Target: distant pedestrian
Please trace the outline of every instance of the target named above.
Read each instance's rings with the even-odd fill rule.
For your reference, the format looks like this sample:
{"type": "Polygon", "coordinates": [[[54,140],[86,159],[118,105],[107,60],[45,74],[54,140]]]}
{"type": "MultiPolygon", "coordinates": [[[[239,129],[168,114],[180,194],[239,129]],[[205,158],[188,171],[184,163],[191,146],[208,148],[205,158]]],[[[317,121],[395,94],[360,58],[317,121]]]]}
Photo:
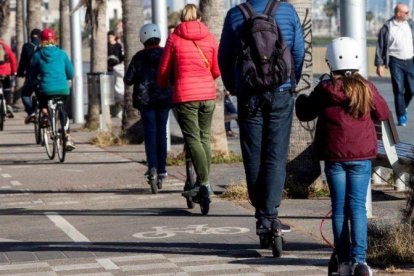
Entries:
{"type": "Polygon", "coordinates": [[[124,57],[124,52],[123,47],[119,40],[114,31],[110,30],[107,34],[108,38],[107,51],[107,66],[108,72],[112,73],[114,80],[113,84],[114,84],[113,88],[115,96],[115,105],[111,107],[111,115],[114,117],[122,118],[123,107],[124,103],[124,84],[123,80],[124,74],[124,63],[123,65],[124,57]]]}
{"type": "Polygon", "coordinates": [[[366,263],[367,233],[366,196],[371,175],[371,160],[377,156],[377,141],[376,132],[373,120],[386,120],[389,114],[389,110],[386,103],[373,84],[361,76],[358,72],[362,65],[361,60],[362,54],[356,41],[347,37],[342,37],[333,40],[327,47],[326,59],[331,72],[330,76],[321,80],[310,95],[300,95],[296,102],[296,114],[300,121],[310,121],[318,118],[315,135],[314,150],[319,159],[325,161],[325,172],[331,195],[332,211],[332,221],[335,250],[340,262],[339,267],[339,275],[369,276],[372,272],[366,263]]]}
{"type": "Polygon", "coordinates": [[[29,77],[31,60],[35,52],[39,48],[41,37],[41,29],[32,29],[30,36],[30,42],[25,43],[22,47],[17,74],[18,77],[25,78],[25,82],[22,88],[22,94],[21,96],[27,115],[25,119],[25,123],[27,124],[32,122],[33,123],[36,121],[34,109],[31,97],[33,93],[36,90],[37,80],[32,84],[29,77]]]}
{"type": "Polygon", "coordinates": [[[375,64],[377,68],[376,72],[381,78],[383,75],[384,67],[388,67],[390,71],[394,97],[395,110],[399,126],[406,126],[407,122],[407,108],[414,94],[414,32],[414,21],[408,18],[409,10],[407,5],[400,3],[395,6],[394,12],[394,16],[385,23],[379,31],[375,59],[375,64]]]}
{"type": "Polygon", "coordinates": [[[134,107],[140,110],[142,120],[143,120],[145,139],[145,149],[146,153],[148,170],[146,173],[149,179],[157,179],[159,189],[167,175],[166,165],[167,151],[167,130],[166,128],[172,101],[172,89],[162,89],[157,86],[157,74],[159,65],[164,48],[160,47],[161,34],[158,26],[154,24],[145,24],[140,30],[140,40],[144,45],[144,49],[136,53],[129,64],[124,80],[127,85],[134,85],[133,100],[134,107]]]}
{"type": "Polygon", "coordinates": [[[224,97],[224,105],[225,125],[225,129],[227,138],[238,137],[237,133],[233,132],[231,128],[231,123],[234,119],[237,123],[238,122],[237,117],[237,109],[232,101],[230,93],[227,90],[226,93],[224,97]]]}
{"type": "MultiPolygon", "coordinates": [[[[291,4],[283,2],[270,0],[249,0],[244,3],[229,10],[226,16],[220,43],[219,54],[219,63],[225,88],[233,95],[237,95],[238,111],[239,134],[249,196],[251,202],[255,208],[256,226],[256,232],[260,238],[262,247],[266,247],[266,242],[262,242],[264,236],[267,241],[272,240],[271,235],[290,230],[289,226],[282,224],[278,218],[278,209],[281,203],[285,183],[287,156],[289,145],[294,103],[293,91],[300,79],[305,52],[302,26],[296,11],[291,4]],[[265,14],[274,19],[281,32],[280,37],[273,33],[264,33],[268,38],[261,40],[263,49],[249,44],[252,40],[250,25],[247,20],[250,14],[265,14]],[[273,70],[279,61],[285,65],[284,79],[277,80],[276,75],[283,70],[273,70]],[[261,55],[257,53],[264,49],[264,45],[271,47],[271,53],[261,55]],[[264,85],[264,80],[260,85],[252,83],[262,81],[259,76],[265,76],[270,85],[264,85]],[[285,53],[290,58],[286,59],[279,51],[285,53]],[[263,73],[250,73],[260,69],[263,73]],[[282,49],[276,49],[276,45],[281,45],[282,49]],[[271,45],[266,42],[273,41],[271,45]]],[[[269,30],[270,24],[265,23],[267,28],[257,28],[258,32],[269,30]]]]}
{"type": "Polygon", "coordinates": [[[210,139],[212,118],[215,107],[216,91],[216,84],[214,80],[220,76],[217,58],[218,45],[216,40],[201,19],[200,12],[194,4],[187,4],[181,12],[181,22],[168,38],[160,65],[158,77],[158,84],[162,87],[167,87],[171,85],[170,81],[172,74],[174,83],[173,96],[174,110],[193,163],[197,177],[195,189],[199,190],[200,198],[207,199],[212,193],[209,178],[211,158],[211,143],[210,139]]]}

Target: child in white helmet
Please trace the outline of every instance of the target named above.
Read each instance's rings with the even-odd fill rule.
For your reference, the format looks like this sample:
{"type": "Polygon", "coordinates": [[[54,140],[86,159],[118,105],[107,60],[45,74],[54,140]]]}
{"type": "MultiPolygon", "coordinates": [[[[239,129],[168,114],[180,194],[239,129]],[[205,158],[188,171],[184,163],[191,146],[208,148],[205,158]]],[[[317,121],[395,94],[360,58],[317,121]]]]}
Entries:
{"type": "Polygon", "coordinates": [[[361,57],[360,48],[354,39],[347,37],[335,38],[328,46],[326,53],[326,60],[331,72],[330,77],[322,79],[310,95],[300,95],[296,102],[296,114],[300,121],[310,121],[318,118],[315,134],[314,150],[320,160],[325,160],[325,172],[331,195],[332,213],[332,221],[335,249],[339,262],[339,275],[372,275],[372,271],[366,263],[367,235],[366,196],[371,174],[371,160],[377,156],[377,138],[373,120],[386,120],[390,114],[387,104],[374,85],[358,73],[361,66],[361,57]]]}
{"type": "Polygon", "coordinates": [[[145,138],[145,148],[147,160],[148,170],[146,174],[153,193],[162,188],[163,179],[167,176],[166,166],[167,148],[167,132],[166,127],[171,105],[172,93],[172,89],[162,89],[157,86],[157,77],[158,67],[164,48],[159,46],[161,35],[158,25],[153,24],[145,24],[140,30],[140,41],[144,44],[145,48],[135,54],[130,63],[124,78],[125,85],[134,85],[133,98],[133,106],[140,111],[144,127],[145,138]]]}

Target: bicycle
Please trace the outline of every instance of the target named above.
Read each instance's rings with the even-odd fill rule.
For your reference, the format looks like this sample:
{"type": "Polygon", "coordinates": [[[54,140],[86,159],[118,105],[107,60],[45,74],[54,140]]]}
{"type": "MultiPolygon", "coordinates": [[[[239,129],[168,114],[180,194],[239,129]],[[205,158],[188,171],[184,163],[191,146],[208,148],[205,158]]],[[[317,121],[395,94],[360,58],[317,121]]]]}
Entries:
{"type": "Polygon", "coordinates": [[[67,135],[66,128],[66,110],[65,112],[63,97],[59,96],[53,96],[48,102],[48,125],[41,125],[44,123],[40,115],[39,117],[39,121],[41,128],[43,143],[44,146],[49,159],[53,160],[57,152],[59,162],[64,162],[66,153],[67,135]]]}
{"type": "Polygon", "coordinates": [[[3,82],[6,76],[0,76],[0,131],[3,131],[4,129],[4,122],[6,117],[7,111],[7,107],[5,101],[5,96],[3,90],[3,82]]]}

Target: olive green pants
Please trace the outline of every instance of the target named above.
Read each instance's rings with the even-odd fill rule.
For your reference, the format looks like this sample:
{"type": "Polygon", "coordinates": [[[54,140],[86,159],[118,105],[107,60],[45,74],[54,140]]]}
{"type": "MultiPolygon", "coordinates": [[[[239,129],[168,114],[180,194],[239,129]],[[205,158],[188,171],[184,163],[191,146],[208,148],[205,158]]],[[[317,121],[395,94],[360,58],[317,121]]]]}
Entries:
{"type": "Polygon", "coordinates": [[[205,185],[209,183],[209,175],[211,160],[211,143],[210,139],[211,125],[213,114],[215,107],[215,100],[210,100],[208,101],[198,101],[176,104],[174,108],[177,120],[180,126],[186,145],[187,150],[189,150],[197,177],[197,184],[201,185],[205,185]]]}

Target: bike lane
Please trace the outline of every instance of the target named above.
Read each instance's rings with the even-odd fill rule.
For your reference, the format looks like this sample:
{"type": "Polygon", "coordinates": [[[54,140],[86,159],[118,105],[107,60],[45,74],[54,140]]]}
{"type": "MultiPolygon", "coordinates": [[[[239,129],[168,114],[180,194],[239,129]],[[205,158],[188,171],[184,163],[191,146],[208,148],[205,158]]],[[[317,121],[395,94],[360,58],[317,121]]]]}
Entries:
{"type": "Polygon", "coordinates": [[[169,177],[160,193],[156,195],[151,194],[143,176],[145,167],[129,159],[87,144],[81,139],[82,133],[78,133],[78,148],[67,156],[64,165],[48,160],[42,147],[34,145],[30,126],[24,126],[19,119],[14,119],[0,139],[0,163],[1,173],[11,175],[0,182],[2,203],[0,207],[2,225],[0,232],[0,273],[9,275],[27,273],[31,275],[84,275],[95,272],[101,275],[158,274],[195,275],[208,274],[212,275],[235,274],[264,275],[268,274],[311,275],[326,274],[325,266],[330,253],[325,246],[310,242],[306,235],[294,231],[286,235],[286,251],[282,258],[272,259],[270,250],[259,250],[258,239],[254,232],[254,221],[252,211],[214,197],[209,216],[201,216],[198,205],[192,210],[187,209],[185,199],[180,196],[183,185],[182,179],[169,177]],[[308,246],[306,254],[298,252],[304,244],[308,246]],[[13,186],[11,181],[18,181],[21,185],[13,186]]]}

